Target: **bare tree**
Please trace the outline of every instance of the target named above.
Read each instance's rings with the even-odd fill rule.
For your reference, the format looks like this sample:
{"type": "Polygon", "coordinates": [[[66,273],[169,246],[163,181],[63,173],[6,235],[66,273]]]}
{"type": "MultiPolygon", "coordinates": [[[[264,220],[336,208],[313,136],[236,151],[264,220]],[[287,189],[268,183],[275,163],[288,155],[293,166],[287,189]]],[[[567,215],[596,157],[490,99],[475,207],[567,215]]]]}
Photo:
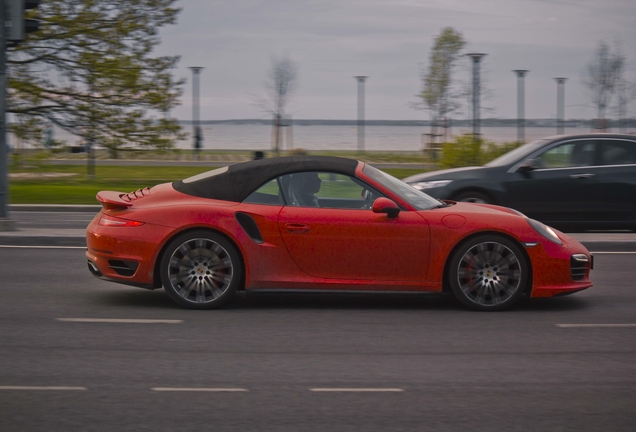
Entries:
{"type": "Polygon", "coordinates": [[[298,68],[295,62],[291,60],[288,56],[284,55],[279,57],[273,56],[271,60],[271,66],[265,82],[266,93],[266,97],[261,103],[262,107],[268,112],[273,115],[274,152],[278,155],[280,151],[281,131],[281,122],[285,115],[285,109],[290,99],[294,94],[296,90],[298,81],[298,68]]]}
{"type": "Polygon", "coordinates": [[[431,117],[431,137],[434,142],[439,123],[447,124],[449,115],[458,109],[460,105],[456,100],[461,96],[454,90],[453,73],[462,54],[461,52],[466,43],[462,35],[451,27],[443,29],[436,39],[430,55],[428,70],[422,74],[422,91],[418,96],[422,99],[422,103],[413,105],[417,108],[423,106],[429,110],[431,117]]]}
{"type": "Polygon", "coordinates": [[[588,64],[583,79],[583,83],[588,90],[591,101],[596,111],[597,127],[602,130],[606,129],[606,114],[612,100],[617,91],[622,78],[624,68],[625,58],[617,42],[613,50],[606,41],[600,41],[592,59],[588,64]]]}

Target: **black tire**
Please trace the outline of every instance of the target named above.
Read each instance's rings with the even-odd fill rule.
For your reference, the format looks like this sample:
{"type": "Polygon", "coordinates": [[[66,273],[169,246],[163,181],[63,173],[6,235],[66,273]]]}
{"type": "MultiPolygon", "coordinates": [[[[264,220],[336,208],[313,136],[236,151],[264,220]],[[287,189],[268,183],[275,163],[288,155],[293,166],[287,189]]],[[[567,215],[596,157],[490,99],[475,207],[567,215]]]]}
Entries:
{"type": "Polygon", "coordinates": [[[456,298],[467,307],[474,310],[489,311],[502,310],[508,308],[518,300],[526,290],[529,279],[530,266],[520,246],[511,239],[494,234],[485,234],[474,237],[457,249],[452,256],[448,270],[451,288],[456,298]]]}
{"type": "Polygon", "coordinates": [[[210,231],[199,230],[185,233],[174,238],[168,245],[161,259],[160,273],[163,286],[170,298],[183,307],[193,309],[213,309],[221,306],[233,296],[240,282],[243,270],[239,254],[235,246],[223,236],[210,231]]]}
{"type": "Polygon", "coordinates": [[[475,191],[463,191],[454,196],[453,199],[454,201],[467,202],[479,203],[492,204],[494,203],[492,198],[486,194],[481,192],[475,191]]]}

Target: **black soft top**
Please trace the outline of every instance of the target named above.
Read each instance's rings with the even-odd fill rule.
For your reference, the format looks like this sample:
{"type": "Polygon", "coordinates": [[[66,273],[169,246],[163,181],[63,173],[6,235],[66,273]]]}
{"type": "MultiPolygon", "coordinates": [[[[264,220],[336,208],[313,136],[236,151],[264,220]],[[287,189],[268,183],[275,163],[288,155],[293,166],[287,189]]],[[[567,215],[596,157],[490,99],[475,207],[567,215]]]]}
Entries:
{"type": "Polygon", "coordinates": [[[185,194],[205,198],[237,202],[241,202],[262,185],[267,182],[282,175],[306,171],[324,171],[338,173],[353,176],[358,163],[356,160],[329,156],[301,156],[281,157],[257,160],[231,165],[226,172],[186,183],[182,180],[172,183],[174,189],[185,194]]]}

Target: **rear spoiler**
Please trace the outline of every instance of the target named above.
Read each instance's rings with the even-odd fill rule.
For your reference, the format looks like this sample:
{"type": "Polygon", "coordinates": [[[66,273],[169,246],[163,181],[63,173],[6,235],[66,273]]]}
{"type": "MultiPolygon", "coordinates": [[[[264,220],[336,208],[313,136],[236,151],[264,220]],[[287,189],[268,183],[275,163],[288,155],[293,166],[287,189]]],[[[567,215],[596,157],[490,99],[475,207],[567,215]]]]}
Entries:
{"type": "Polygon", "coordinates": [[[124,200],[122,197],[126,197],[128,194],[119,192],[112,191],[101,191],[97,193],[96,198],[102,205],[104,209],[109,210],[123,210],[132,206],[133,204],[132,202],[124,200]]]}
{"type": "Polygon", "coordinates": [[[101,203],[104,209],[111,210],[123,210],[133,205],[132,201],[145,197],[150,195],[150,189],[146,187],[129,193],[124,193],[112,191],[99,191],[95,198],[101,203]]]}

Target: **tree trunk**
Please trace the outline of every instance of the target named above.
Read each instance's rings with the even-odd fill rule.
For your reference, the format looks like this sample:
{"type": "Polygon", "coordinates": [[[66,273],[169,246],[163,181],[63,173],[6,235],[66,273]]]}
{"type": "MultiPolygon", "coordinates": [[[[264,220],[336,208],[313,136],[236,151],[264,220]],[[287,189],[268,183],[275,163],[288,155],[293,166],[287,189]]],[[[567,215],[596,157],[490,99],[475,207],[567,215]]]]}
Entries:
{"type": "Polygon", "coordinates": [[[280,152],[280,122],[281,118],[279,114],[275,114],[273,128],[274,126],[274,142],[273,144],[274,148],[274,152],[276,156],[279,156],[280,152]]]}

